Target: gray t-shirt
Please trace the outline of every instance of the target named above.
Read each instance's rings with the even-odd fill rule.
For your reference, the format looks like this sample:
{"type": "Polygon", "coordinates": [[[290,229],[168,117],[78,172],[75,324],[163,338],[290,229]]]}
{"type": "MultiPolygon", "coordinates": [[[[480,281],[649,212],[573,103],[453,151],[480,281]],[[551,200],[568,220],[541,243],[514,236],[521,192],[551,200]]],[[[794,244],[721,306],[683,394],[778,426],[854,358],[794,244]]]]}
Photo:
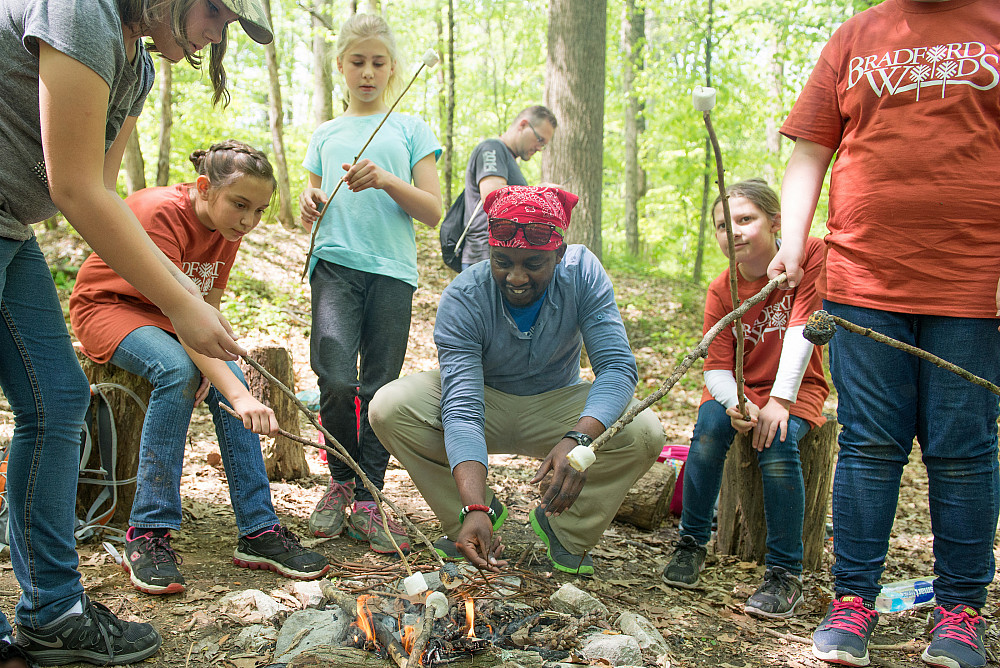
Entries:
{"type": "MultiPolygon", "coordinates": [[[[480,200],[479,182],[487,176],[498,176],[506,179],[507,185],[528,185],[514,156],[508,147],[498,137],[481,142],[474,150],[469,160],[465,178],[465,204],[466,216],[471,215],[480,200]]],[[[462,255],[462,263],[472,264],[488,258],[489,254],[487,220],[486,214],[480,207],[469,228],[462,255]]]]}
{"type": "Polygon", "coordinates": [[[43,41],[93,70],[109,85],[110,92],[105,141],[105,151],[113,144],[127,116],[138,116],[153,82],[154,70],[151,58],[140,41],[135,60],[130,63],[127,58],[120,17],[115,0],[4,0],[0,5],[0,151],[5,165],[0,171],[0,237],[18,240],[29,239],[33,233],[30,225],[51,217],[57,211],[49,194],[42,149],[39,107],[38,42],[43,41]]]}

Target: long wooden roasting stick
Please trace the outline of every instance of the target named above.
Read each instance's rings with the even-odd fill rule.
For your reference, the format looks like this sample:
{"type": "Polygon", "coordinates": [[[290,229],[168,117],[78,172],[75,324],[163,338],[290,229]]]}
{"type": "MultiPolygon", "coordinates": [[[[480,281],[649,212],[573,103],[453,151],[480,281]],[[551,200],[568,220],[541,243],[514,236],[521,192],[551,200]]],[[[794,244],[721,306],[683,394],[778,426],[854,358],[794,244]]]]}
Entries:
{"type": "MultiPolygon", "coordinates": [[[[374,130],[371,135],[354,158],[351,164],[352,167],[357,163],[361,156],[402,98],[406,94],[421,72],[425,67],[430,68],[437,64],[438,60],[436,52],[432,49],[428,49],[424,54],[420,65],[407,85],[386,113],[382,120],[374,130]]],[[[314,249],[318,229],[330,204],[344,182],[342,178],[327,200],[313,226],[310,238],[310,245],[300,280],[304,279],[308,272],[310,262],[314,249]]]]}
{"type": "Polygon", "coordinates": [[[816,345],[824,345],[832,339],[838,325],[853,333],[862,335],[889,346],[916,356],[953,373],[972,383],[984,388],[1000,397],[1000,388],[995,384],[933,354],[880,333],[869,328],[862,327],[824,310],[817,310],[809,316],[803,334],[805,338],[816,345]]]}
{"type": "Polygon", "coordinates": [[[782,273],[769,281],[756,295],[745,300],[742,304],[716,323],[704,336],[700,342],[686,355],[659,389],[628,410],[611,426],[607,429],[589,446],[577,446],[566,455],[569,462],[576,470],[583,471],[596,461],[596,453],[602,446],[635,418],[641,412],[662,398],[687,371],[696,360],[706,355],[710,343],[725,327],[736,320],[752,307],[762,301],[782,283],[786,280],[786,274],[782,273]]]}
{"type": "MultiPolygon", "coordinates": [[[[696,86],[692,94],[692,99],[695,109],[703,112],[703,118],[713,149],[717,170],[717,180],[724,217],[727,236],[729,268],[729,282],[733,310],[739,307],[737,276],[737,265],[735,259],[735,246],[731,214],[726,190],[721,148],[712,124],[710,115],[716,101],[716,90],[710,87],[696,86]]],[[[736,355],[735,375],[737,386],[739,412],[749,422],[750,417],[746,407],[746,399],[744,393],[743,359],[744,355],[744,340],[742,320],[738,317],[735,322],[736,355]]]]}
{"type": "MultiPolygon", "coordinates": [[[[372,496],[380,514],[384,526],[388,526],[388,520],[382,504],[389,505],[393,512],[431,548],[430,553],[436,557],[442,567],[444,562],[434,549],[433,545],[395,504],[381,493],[372,483],[344,447],[330,432],[326,430],[313,413],[296,397],[294,393],[256,361],[245,355],[243,360],[289,397],[315,428],[323,434],[328,443],[332,444],[343,462],[349,466],[361,479],[363,484],[372,496]]],[[[403,580],[408,595],[412,595],[428,589],[422,573],[414,573],[405,556],[388,530],[386,533],[400,558],[409,576],[403,580]]]]}

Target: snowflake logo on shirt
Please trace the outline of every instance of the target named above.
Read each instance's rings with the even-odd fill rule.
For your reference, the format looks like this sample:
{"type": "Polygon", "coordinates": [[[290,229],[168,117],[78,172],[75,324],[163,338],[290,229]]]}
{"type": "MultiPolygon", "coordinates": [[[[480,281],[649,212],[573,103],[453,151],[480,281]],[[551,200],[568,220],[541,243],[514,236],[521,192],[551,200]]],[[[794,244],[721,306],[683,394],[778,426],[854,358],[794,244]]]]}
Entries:
{"type": "Polygon", "coordinates": [[[221,261],[214,262],[183,262],[182,269],[184,272],[198,287],[203,297],[213,289],[215,281],[218,277],[220,268],[225,264],[221,261]]]}

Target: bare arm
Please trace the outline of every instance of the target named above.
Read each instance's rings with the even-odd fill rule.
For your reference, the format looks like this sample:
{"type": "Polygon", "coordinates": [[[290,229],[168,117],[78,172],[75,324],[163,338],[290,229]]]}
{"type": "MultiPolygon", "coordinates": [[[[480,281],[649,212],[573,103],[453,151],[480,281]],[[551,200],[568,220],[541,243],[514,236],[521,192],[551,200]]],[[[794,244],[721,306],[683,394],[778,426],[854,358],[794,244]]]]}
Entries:
{"type": "Polygon", "coordinates": [[[311,232],[313,224],[315,224],[320,212],[328,198],[321,188],[322,182],[322,177],[309,171],[308,182],[306,187],[299,196],[300,216],[301,222],[306,231],[311,232]]]}
{"type": "Polygon", "coordinates": [[[827,170],[834,153],[833,149],[800,138],[796,140],[794,149],[788,161],[782,183],[781,213],[782,245],[768,267],[768,277],[772,278],[783,271],[788,274],[787,287],[795,287],[802,279],[801,263],[808,234],[827,170]]]}
{"type": "MultiPolygon", "coordinates": [[[[480,512],[473,512],[466,516],[456,541],[456,546],[465,556],[467,560],[478,568],[497,572],[508,562],[500,560],[503,547],[499,537],[494,534],[491,520],[488,514],[480,512]]],[[[485,505],[485,495],[487,471],[481,462],[469,460],[459,463],[453,470],[453,474],[463,506],[474,505],[485,505]]],[[[462,509],[454,509],[457,514],[462,509]]]]}
{"type": "Polygon", "coordinates": [[[442,201],[434,154],[429,154],[423,158],[413,167],[412,174],[413,184],[409,183],[383,169],[368,159],[361,160],[352,167],[344,163],[346,185],[355,192],[371,188],[381,189],[389,195],[408,215],[430,227],[435,227],[440,220],[442,212],[442,201]]]}
{"type": "Polygon", "coordinates": [[[480,200],[485,200],[486,196],[490,193],[498,189],[507,185],[507,181],[505,178],[498,176],[486,176],[479,181],[480,200]]]}
{"type": "MultiPolygon", "coordinates": [[[[189,293],[174,277],[151,248],[152,244],[135,217],[121,199],[107,188],[104,140],[109,92],[108,86],[94,71],[44,43],[39,43],[39,105],[42,140],[51,197],[70,223],[109,266],[157,305],[172,322],[180,337],[194,349],[214,357],[232,359],[244,350],[234,341],[231,329],[218,311],[189,293]]],[[[123,146],[114,151],[120,157],[123,146]]]]}

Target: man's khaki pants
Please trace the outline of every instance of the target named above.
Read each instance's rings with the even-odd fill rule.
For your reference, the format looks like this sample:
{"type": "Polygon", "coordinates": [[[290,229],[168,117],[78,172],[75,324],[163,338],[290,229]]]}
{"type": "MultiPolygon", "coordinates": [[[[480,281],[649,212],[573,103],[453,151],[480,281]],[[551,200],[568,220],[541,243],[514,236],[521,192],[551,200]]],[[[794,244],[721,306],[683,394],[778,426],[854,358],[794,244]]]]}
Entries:
{"type": "MultiPolygon", "coordinates": [[[[440,408],[440,375],[437,370],[403,377],[384,386],[377,392],[369,406],[369,418],[373,429],[389,452],[402,464],[451,539],[456,539],[460,529],[459,512],[462,506],[445,450],[440,408]]],[[[561,544],[572,554],[581,555],[593,548],[615,515],[629,489],[654,463],[665,442],[665,435],[657,417],[647,408],[597,452],[597,460],[587,471],[586,483],[575,504],[558,516],[549,518],[550,524],[561,544]]],[[[543,459],[570,429],[574,428],[584,407],[591,384],[583,383],[533,396],[515,396],[485,387],[485,434],[489,454],[518,454],[543,459]]],[[[489,504],[495,493],[487,488],[485,501],[489,504]]]]}

